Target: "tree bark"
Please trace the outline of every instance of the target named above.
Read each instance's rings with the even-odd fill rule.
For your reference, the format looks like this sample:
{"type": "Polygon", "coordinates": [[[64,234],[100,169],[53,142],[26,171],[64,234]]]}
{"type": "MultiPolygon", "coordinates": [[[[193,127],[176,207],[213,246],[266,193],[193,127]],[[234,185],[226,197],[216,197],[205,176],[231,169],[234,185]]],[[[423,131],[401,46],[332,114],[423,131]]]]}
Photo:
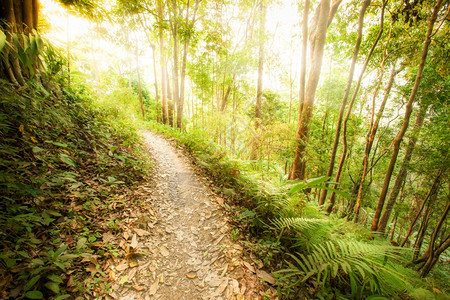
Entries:
{"type": "MultiPolygon", "coordinates": [[[[24,33],[30,33],[33,28],[34,30],[33,13],[33,1],[31,0],[23,0],[23,17],[24,29],[24,33]]],[[[18,2],[20,1],[15,1],[18,2]]]]}
{"type": "Polygon", "coordinates": [[[168,124],[169,112],[168,114],[167,95],[167,87],[166,76],[167,78],[166,61],[164,47],[164,32],[162,24],[164,20],[163,12],[164,8],[164,1],[158,0],[157,3],[158,16],[159,26],[159,44],[160,52],[161,82],[161,99],[162,119],[164,124],[168,124]]]}
{"type": "MultiPolygon", "coordinates": [[[[362,39],[362,34],[364,22],[364,16],[367,9],[371,2],[371,0],[365,0],[362,4],[359,14],[357,33],[357,38],[353,52],[348,79],[341,104],[339,112],[335,135],[328,168],[326,176],[331,177],[333,172],[337,150],[339,142],[342,122],[345,109],[349,95],[353,79],[355,67],[362,39]]],[[[327,193],[327,189],[323,189],[318,203],[319,205],[323,205],[325,201],[327,193]]],[[[327,182],[324,187],[328,187],[327,182]]]]}
{"type": "Polygon", "coordinates": [[[328,20],[330,9],[330,0],[321,0],[321,1],[317,9],[317,20],[314,29],[315,34],[311,36],[311,66],[305,90],[305,95],[302,110],[300,115],[296,139],[297,143],[293,165],[290,176],[290,180],[302,180],[305,178],[306,160],[306,145],[308,141],[310,125],[314,102],[315,94],[320,75],[322,65],[328,20]]]}
{"type": "Polygon", "coordinates": [[[421,60],[419,66],[414,85],[412,91],[405,108],[405,114],[403,123],[401,128],[393,142],[394,147],[389,165],[385,176],[383,185],[371,228],[372,232],[377,230],[379,221],[389,187],[390,182],[403,137],[409,125],[409,120],[412,112],[412,108],[420,83],[424,68],[433,31],[434,25],[443,0],[438,0],[435,6],[434,6],[432,15],[430,19],[422,54],[421,60]]]}
{"type": "Polygon", "coordinates": [[[403,185],[406,179],[409,164],[412,158],[412,154],[414,150],[420,130],[424,120],[428,106],[426,105],[422,105],[419,110],[417,114],[413,130],[412,131],[411,137],[409,140],[405,155],[400,169],[393,187],[384,212],[382,216],[378,225],[377,232],[384,233],[391,213],[393,208],[395,204],[401,188],[403,185]]]}

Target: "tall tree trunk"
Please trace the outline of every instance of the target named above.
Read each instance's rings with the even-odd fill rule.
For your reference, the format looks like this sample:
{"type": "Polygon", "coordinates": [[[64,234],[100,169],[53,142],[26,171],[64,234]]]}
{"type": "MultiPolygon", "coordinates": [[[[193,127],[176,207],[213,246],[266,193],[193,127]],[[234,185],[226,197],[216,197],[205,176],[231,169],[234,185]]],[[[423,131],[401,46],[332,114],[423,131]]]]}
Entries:
{"type": "MultiPolygon", "coordinates": [[[[167,92],[166,90],[167,96],[168,116],[168,123],[171,127],[175,127],[174,118],[174,112],[175,106],[174,108],[174,103],[172,95],[173,95],[173,92],[171,88],[169,74],[170,73],[166,72],[166,86],[167,92]]],[[[166,71],[168,68],[166,64],[166,66],[166,71]]]]}
{"type": "Polygon", "coordinates": [[[179,52],[178,48],[179,44],[178,37],[179,22],[178,17],[178,13],[177,0],[172,0],[172,12],[170,20],[171,28],[172,32],[173,46],[173,94],[172,92],[173,97],[173,101],[176,108],[176,126],[181,129],[182,127],[182,104],[180,103],[179,84],[179,57],[178,59],[179,52]]]}
{"type": "MultiPolygon", "coordinates": [[[[23,0],[23,13],[24,33],[29,34],[33,28],[34,30],[33,13],[33,0],[23,0]]],[[[15,1],[18,2],[20,1],[15,1]]]]}
{"type": "MultiPolygon", "coordinates": [[[[366,139],[366,143],[363,161],[363,169],[361,175],[361,177],[357,191],[356,203],[354,211],[355,218],[355,222],[359,221],[358,220],[359,213],[362,200],[365,180],[368,172],[369,164],[369,159],[375,137],[378,130],[379,125],[383,112],[393,84],[395,76],[402,70],[395,70],[395,66],[393,66],[387,87],[386,87],[383,99],[377,114],[375,122],[370,124],[366,139]]],[[[373,108],[374,110],[376,94],[374,94],[373,101],[373,108]]],[[[380,76],[379,81],[381,84],[382,79],[380,76]]],[[[373,112],[372,114],[372,120],[373,118],[373,112]]]]}
{"type": "Polygon", "coordinates": [[[371,228],[372,232],[377,230],[379,221],[389,187],[390,182],[403,137],[409,125],[409,120],[412,112],[412,108],[420,83],[426,61],[428,50],[433,32],[433,28],[443,0],[438,0],[433,10],[429,23],[420,63],[412,91],[405,108],[405,114],[403,123],[401,128],[393,142],[394,147],[389,165],[385,177],[378,204],[375,212],[371,228]]]}
{"type": "MultiPolygon", "coordinates": [[[[333,188],[336,189],[338,184],[340,180],[340,176],[342,172],[345,160],[346,160],[348,144],[347,146],[347,124],[349,119],[352,112],[353,105],[359,91],[360,86],[364,72],[379,41],[382,35],[384,28],[383,26],[384,22],[384,14],[387,1],[384,1],[381,10],[380,24],[380,28],[376,39],[372,45],[366,58],[363,67],[361,71],[354,91],[346,113],[345,118],[343,121],[343,137],[342,135],[343,147],[342,152],[337,171],[336,172],[334,181],[335,183],[333,188]]],[[[327,211],[331,211],[335,203],[336,193],[332,191],[329,201],[329,205],[327,211]]]]}
{"type": "Polygon", "coordinates": [[[412,158],[412,154],[414,150],[417,141],[418,135],[422,126],[428,107],[427,105],[421,105],[416,117],[415,123],[412,132],[411,137],[409,140],[405,155],[400,169],[393,187],[384,212],[382,216],[378,225],[377,232],[384,233],[387,224],[391,213],[393,208],[395,204],[401,188],[403,186],[406,179],[409,164],[412,158]]]}
{"type": "MultiPolygon", "coordinates": [[[[157,105],[161,105],[160,100],[158,86],[157,65],[156,67],[156,51],[155,46],[152,42],[151,45],[152,51],[153,57],[152,55],[153,60],[153,64],[155,83],[154,81],[155,90],[155,94],[156,102],[159,104],[157,105]]],[[[158,116],[157,119],[159,119],[158,116]]],[[[161,121],[159,120],[158,120],[156,121],[161,121]]]]}
{"type": "Polygon", "coordinates": [[[39,0],[32,0],[33,10],[33,24],[32,28],[35,29],[39,28],[38,27],[39,15],[40,9],[40,5],[39,0]]]}
{"type": "Polygon", "coordinates": [[[14,3],[15,23],[16,21],[15,27],[18,33],[23,33],[24,28],[23,17],[23,10],[22,1],[19,1],[15,0],[14,3]]]}
{"type": "Polygon", "coordinates": [[[260,130],[262,115],[261,109],[263,88],[263,76],[264,54],[265,27],[266,11],[266,5],[264,4],[264,0],[261,0],[259,7],[259,47],[258,70],[258,74],[257,87],[256,100],[254,125],[255,127],[255,134],[253,137],[252,149],[250,159],[252,160],[256,160],[258,156],[259,149],[261,141],[260,140],[260,130]]]}
{"type": "Polygon", "coordinates": [[[315,34],[311,38],[311,66],[308,78],[308,81],[305,88],[305,93],[302,110],[300,114],[296,140],[297,140],[297,145],[292,170],[290,176],[290,180],[302,180],[305,178],[306,160],[306,146],[309,136],[309,132],[314,102],[315,94],[321,71],[328,21],[330,10],[330,0],[321,0],[316,13],[317,18],[314,29],[315,34]]]}
{"type": "Polygon", "coordinates": [[[138,83],[138,91],[140,103],[141,112],[142,114],[143,120],[145,120],[145,112],[143,100],[142,91],[141,81],[139,65],[139,58],[138,45],[136,45],[136,67],[138,83]]]}
{"type": "Polygon", "coordinates": [[[166,76],[167,78],[166,60],[164,46],[164,32],[163,28],[164,14],[163,16],[164,8],[164,1],[158,0],[157,3],[158,16],[159,28],[159,42],[160,56],[161,78],[161,99],[162,119],[164,124],[168,124],[169,112],[168,114],[167,95],[167,87],[166,76]]]}
{"type": "MultiPolygon", "coordinates": [[[[331,177],[333,172],[337,150],[339,142],[342,122],[345,109],[350,92],[354,74],[354,71],[362,39],[362,34],[364,22],[364,16],[367,9],[371,2],[371,0],[365,0],[362,4],[359,14],[357,34],[357,38],[354,49],[347,83],[339,112],[335,135],[329,164],[326,176],[331,177]]],[[[327,189],[323,189],[319,201],[318,205],[323,205],[325,201],[327,193],[327,189]]],[[[328,183],[324,185],[328,188],[328,183]]]]}

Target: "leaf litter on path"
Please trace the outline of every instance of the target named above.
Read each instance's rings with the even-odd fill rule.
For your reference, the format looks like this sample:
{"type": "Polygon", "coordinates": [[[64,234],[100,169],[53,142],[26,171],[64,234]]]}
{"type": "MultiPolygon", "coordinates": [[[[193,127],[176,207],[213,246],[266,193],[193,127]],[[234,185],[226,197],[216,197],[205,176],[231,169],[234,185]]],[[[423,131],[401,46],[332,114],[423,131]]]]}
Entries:
{"type": "Polygon", "coordinates": [[[197,176],[184,155],[167,141],[153,133],[146,131],[142,134],[154,160],[153,179],[141,192],[141,199],[146,199],[141,208],[137,210],[131,210],[126,223],[127,228],[122,235],[111,238],[110,234],[103,235],[104,242],[115,240],[121,247],[117,258],[112,258],[115,263],[114,270],[120,274],[113,273],[115,293],[118,299],[263,299],[263,294],[274,295],[269,299],[277,299],[275,289],[267,283],[274,284],[272,275],[253,266],[250,259],[243,256],[245,252],[243,246],[231,240],[231,229],[224,210],[226,200],[214,195],[197,176]],[[145,253],[145,255],[133,255],[136,253],[145,253]]]}

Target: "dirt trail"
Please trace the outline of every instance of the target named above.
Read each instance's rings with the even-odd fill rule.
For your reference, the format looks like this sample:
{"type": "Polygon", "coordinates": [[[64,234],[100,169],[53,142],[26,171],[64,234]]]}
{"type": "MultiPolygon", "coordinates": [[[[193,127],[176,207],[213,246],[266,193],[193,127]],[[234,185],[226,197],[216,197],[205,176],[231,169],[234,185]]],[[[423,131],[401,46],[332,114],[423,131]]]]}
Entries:
{"type": "MultiPolygon", "coordinates": [[[[134,268],[128,269],[127,279],[131,284],[123,286],[115,285],[116,297],[122,299],[263,299],[262,293],[271,293],[275,292],[258,278],[268,277],[266,272],[258,270],[257,263],[243,261],[243,247],[231,240],[231,230],[222,207],[224,200],[212,193],[197,176],[184,155],[161,137],[149,131],[141,133],[155,162],[154,173],[154,186],[150,192],[153,209],[151,219],[144,219],[140,224],[147,224],[133,231],[139,234],[129,238],[138,250],[149,253],[138,259],[134,268]]],[[[116,268],[120,269],[120,263],[116,268]]]]}

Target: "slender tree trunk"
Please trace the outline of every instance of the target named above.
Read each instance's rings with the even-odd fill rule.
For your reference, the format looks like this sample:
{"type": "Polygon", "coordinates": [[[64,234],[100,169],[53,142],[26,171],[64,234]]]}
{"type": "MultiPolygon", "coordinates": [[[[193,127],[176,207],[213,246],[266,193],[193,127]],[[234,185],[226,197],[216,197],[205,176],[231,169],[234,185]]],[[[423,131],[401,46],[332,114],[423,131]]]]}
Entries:
{"type": "Polygon", "coordinates": [[[448,201],[445,209],[438,223],[431,236],[430,241],[427,252],[429,253],[428,257],[420,272],[419,271],[419,276],[423,278],[429,273],[438,260],[441,253],[445,251],[450,245],[448,237],[445,241],[440,244],[435,250],[435,245],[439,232],[441,228],[445,222],[450,209],[450,201],[448,201]]]}
{"type": "Polygon", "coordinates": [[[397,223],[398,219],[398,213],[396,213],[394,217],[394,221],[393,226],[391,232],[390,239],[391,243],[394,239],[394,236],[397,223]]]}
{"type": "Polygon", "coordinates": [[[178,59],[179,52],[178,48],[179,44],[178,37],[178,32],[179,26],[177,0],[171,0],[172,8],[171,21],[170,19],[172,33],[173,45],[173,101],[176,108],[176,126],[181,129],[182,127],[182,105],[180,100],[180,96],[179,91],[180,93],[179,82],[179,57],[178,59]]]}
{"type": "MultiPolygon", "coordinates": [[[[173,92],[171,88],[169,74],[170,73],[166,72],[166,80],[167,96],[168,116],[168,123],[171,127],[175,127],[174,118],[174,109],[175,109],[174,105],[173,96],[172,98],[173,92]]],[[[166,64],[166,66],[166,71],[168,68],[166,64]]]]}
{"type": "Polygon", "coordinates": [[[168,124],[168,117],[169,117],[167,101],[167,87],[166,76],[167,78],[166,62],[164,46],[164,39],[163,22],[164,18],[163,14],[164,6],[164,1],[158,0],[157,3],[158,16],[159,28],[159,42],[160,56],[161,78],[161,97],[162,119],[164,124],[168,124]]]}
{"type": "MultiPolygon", "coordinates": [[[[362,39],[362,34],[364,22],[364,16],[367,9],[371,2],[371,0],[365,0],[362,4],[359,14],[357,34],[357,38],[354,49],[347,83],[339,112],[336,130],[329,164],[326,176],[331,177],[333,172],[337,150],[339,142],[342,122],[345,109],[350,92],[354,74],[354,71],[362,39]]],[[[327,189],[323,189],[319,201],[319,205],[323,205],[325,201],[327,193],[327,189]]],[[[326,188],[329,184],[325,184],[326,188]]]]}
{"type": "MultiPolygon", "coordinates": [[[[384,21],[384,14],[387,1],[384,1],[381,9],[380,26],[379,32],[377,37],[368,53],[358,79],[355,89],[353,93],[352,98],[349,104],[345,118],[343,121],[343,134],[342,139],[343,143],[343,147],[341,156],[337,171],[336,172],[334,181],[335,183],[333,188],[336,189],[338,184],[340,180],[340,176],[342,172],[345,160],[346,160],[348,144],[347,146],[347,124],[351,114],[354,102],[357,96],[364,72],[370,60],[374,50],[378,43],[380,39],[384,29],[383,25],[384,21]]],[[[335,203],[336,194],[332,191],[329,201],[329,205],[326,211],[331,211],[335,203]]]]}
{"type": "Polygon", "coordinates": [[[443,175],[444,171],[442,168],[441,170],[439,170],[437,175],[434,181],[433,182],[432,186],[429,191],[420,208],[415,217],[412,221],[407,232],[405,237],[402,243],[401,244],[401,248],[405,245],[409,238],[413,230],[414,226],[421,214],[426,204],[431,197],[438,191],[442,175],[443,175]]]}
{"type": "MultiPolygon", "coordinates": [[[[302,180],[305,178],[306,162],[306,145],[308,141],[311,120],[314,102],[315,94],[320,75],[322,65],[328,20],[330,9],[330,0],[321,0],[316,13],[317,19],[315,27],[315,34],[311,38],[311,66],[308,79],[308,82],[305,87],[304,102],[300,104],[302,110],[300,114],[296,140],[297,140],[297,145],[292,170],[290,176],[290,180],[302,180]]],[[[303,22],[308,22],[305,18],[303,22]]]]}
{"type": "MultiPolygon", "coordinates": [[[[158,80],[156,62],[156,51],[155,46],[152,42],[151,45],[153,56],[153,64],[155,83],[154,81],[155,90],[155,94],[156,102],[159,104],[157,105],[161,105],[160,101],[158,85],[158,80]]],[[[159,119],[158,116],[157,119],[159,119]]],[[[161,120],[156,120],[159,121],[161,120]]]]}
{"type": "Polygon", "coordinates": [[[264,54],[265,27],[266,11],[266,5],[264,4],[264,0],[262,0],[259,5],[259,47],[258,70],[258,75],[257,88],[254,125],[255,127],[255,135],[253,138],[252,149],[250,159],[252,160],[256,160],[258,156],[259,149],[261,141],[260,140],[260,130],[262,115],[261,109],[263,88],[263,76],[264,54]]]}
{"type": "MultiPolygon", "coordinates": [[[[387,87],[386,87],[383,99],[377,114],[375,122],[371,122],[366,138],[366,143],[363,161],[363,169],[361,175],[361,179],[359,183],[359,187],[357,189],[357,193],[356,204],[354,212],[355,218],[355,222],[359,221],[358,220],[359,213],[362,200],[365,180],[368,172],[370,155],[375,137],[378,130],[379,124],[388,98],[394,81],[395,76],[401,71],[399,70],[395,70],[395,66],[393,66],[387,87]]],[[[374,110],[376,94],[374,94],[373,99],[373,108],[374,110]]],[[[382,79],[380,76],[379,81],[381,84],[382,79]]],[[[373,112],[372,114],[372,121],[373,119],[373,112]]]]}
{"type": "Polygon", "coordinates": [[[136,44],[136,67],[138,83],[138,91],[140,103],[141,112],[142,114],[143,120],[145,120],[145,112],[142,94],[141,79],[140,75],[139,62],[139,58],[138,47],[136,44]]]}
{"type": "Polygon", "coordinates": [[[395,204],[401,188],[403,186],[406,179],[409,164],[412,158],[412,154],[414,150],[420,130],[424,120],[428,106],[426,105],[421,105],[420,109],[417,114],[413,130],[410,138],[408,144],[404,158],[399,172],[397,176],[389,198],[384,212],[382,216],[378,225],[377,232],[384,233],[387,224],[391,213],[393,208],[395,204]]]}
{"type": "Polygon", "coordinates": [[[415,97],[418,90],[423,72],[433,31],[434,25],[443,0],[438,0],[435,6],[429,23],[420,63],[412,91],[405,108],[405,114],[403,124],[393,142],[394,147],[389,165],[385,177],[378,204],[375,212],[371,229],[373,231],[377,230],[379,221],[389,187],[390,182],[403,137],[409,125],[409,121],[412,111],[412,107],[415,100],[415,97]]]}
{"type": "Polygon", "coordinates": [[[427,209],[424,214],[416,237],[415,242],[413,246],[413,260],[415,260],[418,258],[423,240],[425,236],[428,225],[432,212],[432,204],[437,197],[437,193],[435,193],[432,200],[430,201],[429,201],[427,209]]]}

